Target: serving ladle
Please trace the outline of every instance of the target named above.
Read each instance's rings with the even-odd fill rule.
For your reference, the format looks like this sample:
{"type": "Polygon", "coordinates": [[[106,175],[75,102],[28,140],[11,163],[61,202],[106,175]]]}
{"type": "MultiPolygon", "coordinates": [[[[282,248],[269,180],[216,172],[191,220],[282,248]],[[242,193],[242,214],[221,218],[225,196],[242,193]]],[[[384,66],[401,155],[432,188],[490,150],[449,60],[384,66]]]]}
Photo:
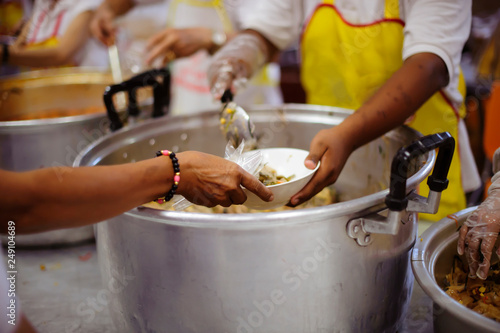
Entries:
{"type": "Polygon", "coordinates": [[[237,148],[244,139],[245,145],[244,150],[246,151],[251,150],[256,148],[257,141],[254,133],[255,131],[255,127],[246,111],[233,101],[233,94],[228,88],[221,97],[221,101],[223,105],[220,114],[220,127],[227,140],[236,148],[237,148]]]}

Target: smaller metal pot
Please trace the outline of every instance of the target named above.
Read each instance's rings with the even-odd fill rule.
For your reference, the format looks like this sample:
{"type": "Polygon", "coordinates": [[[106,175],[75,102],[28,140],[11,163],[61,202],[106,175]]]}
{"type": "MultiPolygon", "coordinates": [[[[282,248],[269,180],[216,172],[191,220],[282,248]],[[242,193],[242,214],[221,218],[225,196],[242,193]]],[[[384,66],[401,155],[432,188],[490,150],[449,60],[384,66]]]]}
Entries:
{"type": "Polygon", "coordinates": [[[477,207],[472,207],[453,214],[456,219],[444,218],[427,229],[421,236],[412,252],[411,263],[415,278],[426,293],[434,301],[434,331],[438,333],[461,332],[468,333],[473,332],[496,333],[500,332],[500,323],[484,316],[462,305],[447,295],[442,288],[443,277],[451,271],[454,257],[457,253],[458,230],[468,217],[477,207]]]}

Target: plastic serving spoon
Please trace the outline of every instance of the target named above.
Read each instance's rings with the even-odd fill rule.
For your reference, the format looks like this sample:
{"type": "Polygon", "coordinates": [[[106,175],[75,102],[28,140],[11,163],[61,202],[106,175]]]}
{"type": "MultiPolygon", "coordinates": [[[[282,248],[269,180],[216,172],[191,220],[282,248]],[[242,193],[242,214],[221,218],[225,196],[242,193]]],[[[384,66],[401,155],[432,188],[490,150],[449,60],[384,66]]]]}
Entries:
{"type": "Polygon", "coordinates": [[[255,135],[254,136],[255,127],[246,111],[234,102],[233,101],[233,95],[229,89],[224,92],[221,98],[221,101],[223,105],[220,115],[220,127],[227,140],[232,143],[233,147],[237,148],[242,141],[245,140],[245,151],[255,149],[257,142],[255,135]]]}

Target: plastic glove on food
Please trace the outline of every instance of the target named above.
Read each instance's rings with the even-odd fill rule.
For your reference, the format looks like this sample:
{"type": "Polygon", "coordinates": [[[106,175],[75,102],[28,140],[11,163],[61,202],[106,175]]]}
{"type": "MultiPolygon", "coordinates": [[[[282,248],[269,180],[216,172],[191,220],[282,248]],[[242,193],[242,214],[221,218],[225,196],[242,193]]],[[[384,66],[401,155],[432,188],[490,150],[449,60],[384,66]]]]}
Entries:
{"type": "Polygon", "coordinates": [[[488,196],[484,202],[470,215],[460,230],[458,245],[458,252],[460,255],[465,254],[469,265],[469,277],[474,278],[486,279],[491,265],[497,260],[500,255],[500,248],[496,243],[500,230],[500,171],[491,179],[494,180],[488,192],[488,196]]]}

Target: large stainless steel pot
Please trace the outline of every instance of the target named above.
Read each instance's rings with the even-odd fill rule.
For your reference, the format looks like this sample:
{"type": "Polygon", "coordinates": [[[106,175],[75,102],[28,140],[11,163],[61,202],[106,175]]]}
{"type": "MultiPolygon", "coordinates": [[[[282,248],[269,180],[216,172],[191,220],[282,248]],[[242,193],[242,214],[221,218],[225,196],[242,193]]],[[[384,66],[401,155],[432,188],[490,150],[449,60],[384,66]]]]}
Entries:
{"type": "MultiPolygon", "coordinates": [[[[402,127],[359,149],[352,155],[335,186],[344,202],[317,208],[279,212],[235,215],[227,214],[206,214],[164,211],[140,207],[97,225],[97,242],[99,259],[105,288],[98,296],[102,305],[108,304],[115,324],[119,332],[201,332],[212,333],[231,332],[299,333],[315,332],[393,332],[398,328],[409,301],[413,283],[410,266],[410,251],[415,242],[416,230],[415,214],[406,207],[406,193],[415,188],[431,171],[436,157],[433,150],[420,156],[414,164],[392,164],[396,171],[409,169],[410,178],[398,175],[392,177],[391,186],[403,198],[386,201],[392,206],[401,206],[388,213],[389,224],[384,217],[388,211],[384,199],[387,195],[391,169],[391,161],[397,150],[419,136],[414,130],[402,127]]],[[[219,128],[218,112],[208,112],[203,114],[149,121],[135,127],[122,129],[92,145],[75,160],[75,166],[105,165],[136,161],[152,157],[158,149],[195,150],[222,155],[225,143],[219,128]]],[[[261,147],[280,146],[308,149],[309,142],[319,130],[339,124],[351,112],[343,109],[316,106],[286,105],[279,108],[264,107],[251,109],[249,113],[255,123],[261,147]]],[[[413,156],[417,147],[398,155],[404,159],[413,156]]]]}
{"type": "Polygon", "coordinates": [[[434,224],[423,233],[420,240],[415,247],[412,254],[412,266],[415,278],[434,303],[433,315],[434,319],[434,331],[440,333],[454,332],[461,333],[479,332],[490,333],[500,333],[500,323],[479,314],[458,303],[443,291],[445,275],[450,273],[453,265],[453,259],[457,254],[458,228],[465,222],[467,218],[477,207],[472,207],[454,214],[454,218],[445,218],[434,224]]]}

